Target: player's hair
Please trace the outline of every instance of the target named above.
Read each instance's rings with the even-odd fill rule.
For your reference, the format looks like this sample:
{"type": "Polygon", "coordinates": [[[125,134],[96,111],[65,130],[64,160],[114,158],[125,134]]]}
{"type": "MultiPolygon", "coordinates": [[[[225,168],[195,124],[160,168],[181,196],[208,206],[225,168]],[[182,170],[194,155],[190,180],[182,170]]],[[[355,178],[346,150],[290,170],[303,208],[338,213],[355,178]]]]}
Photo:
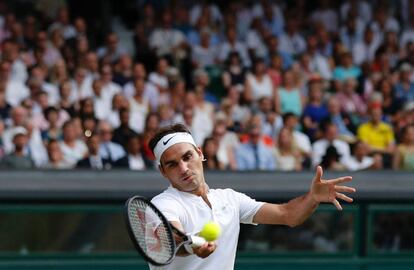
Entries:
{"type": "Polygon", "coordinates": [[[153,153],[156,146],[160,139],[161,140],[166,135],[178,132],[185,132],[191,134],[191,133],[187,127],[185,125],[181,124],[173,124],[159,129],[152,139],[150,140],[149,145],[153,153]]]}

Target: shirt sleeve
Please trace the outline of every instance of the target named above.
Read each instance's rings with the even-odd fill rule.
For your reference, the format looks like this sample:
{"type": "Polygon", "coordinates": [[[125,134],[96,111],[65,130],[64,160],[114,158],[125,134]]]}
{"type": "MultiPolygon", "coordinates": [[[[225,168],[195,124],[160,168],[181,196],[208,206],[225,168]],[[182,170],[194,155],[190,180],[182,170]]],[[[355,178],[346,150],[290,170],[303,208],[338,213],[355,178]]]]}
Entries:
{"type": "Polygon", "coordinates": [[[239,203],[239,210],[240,222],[246,224],[256,224],[254,223],[253,223],[253,219],[258,210],[264,205],[264,202],[259,202],[242,193],[236,192],[235,191],[235,196],[236,196],[239,203]]]}

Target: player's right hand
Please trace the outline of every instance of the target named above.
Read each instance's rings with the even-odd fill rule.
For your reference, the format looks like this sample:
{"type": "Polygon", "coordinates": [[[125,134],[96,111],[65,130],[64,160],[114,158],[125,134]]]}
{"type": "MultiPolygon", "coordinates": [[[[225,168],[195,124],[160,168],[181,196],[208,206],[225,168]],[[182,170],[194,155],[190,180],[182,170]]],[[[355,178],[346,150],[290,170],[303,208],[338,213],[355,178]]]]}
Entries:
{"type": "Polygon", "coordinates": [[[210,242],[207,242],[201,246],[199,247],[193,247],[193,250],[194,254],[198,256],[198,257],[205,258],[209,256],[210,254],[214,252],[217,247],[216,242],[214,241],[210,242]]]}

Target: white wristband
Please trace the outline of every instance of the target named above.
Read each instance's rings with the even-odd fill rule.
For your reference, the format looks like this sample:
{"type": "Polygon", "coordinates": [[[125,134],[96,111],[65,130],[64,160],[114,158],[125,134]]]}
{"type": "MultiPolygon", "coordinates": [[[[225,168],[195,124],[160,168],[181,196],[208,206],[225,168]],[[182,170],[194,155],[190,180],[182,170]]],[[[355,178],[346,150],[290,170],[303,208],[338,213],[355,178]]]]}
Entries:
{"type": "Polygon", "coordinates": [[[192,246],[189,244],[184,244],[184,247],[186,251],[190,254],[194,254],[194,252],[192,246]]]}

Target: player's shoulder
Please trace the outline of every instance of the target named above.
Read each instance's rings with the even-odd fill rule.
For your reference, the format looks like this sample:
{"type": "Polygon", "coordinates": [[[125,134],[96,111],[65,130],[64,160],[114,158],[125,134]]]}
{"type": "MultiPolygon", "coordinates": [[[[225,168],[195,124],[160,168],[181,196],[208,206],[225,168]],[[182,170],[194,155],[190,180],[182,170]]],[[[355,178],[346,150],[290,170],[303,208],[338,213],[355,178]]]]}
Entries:
{"type": "Polygon", "coordinates": [[[158,204],[163,204],[170,203],[174,204],[174,202],[177,203],[179,202],[179,196],[175,191],[174,193],[174,189],[170,188],[168,188],[161,193],[157,195],[151,199],[151,202],[157,205],[158,204]]]}
{"type": "Polygon", "coordinates": [[[210,192],[220,198],[236,198],[240,193],[230,188],[226,188],[224,189],[211,189],[210,192]]]}

